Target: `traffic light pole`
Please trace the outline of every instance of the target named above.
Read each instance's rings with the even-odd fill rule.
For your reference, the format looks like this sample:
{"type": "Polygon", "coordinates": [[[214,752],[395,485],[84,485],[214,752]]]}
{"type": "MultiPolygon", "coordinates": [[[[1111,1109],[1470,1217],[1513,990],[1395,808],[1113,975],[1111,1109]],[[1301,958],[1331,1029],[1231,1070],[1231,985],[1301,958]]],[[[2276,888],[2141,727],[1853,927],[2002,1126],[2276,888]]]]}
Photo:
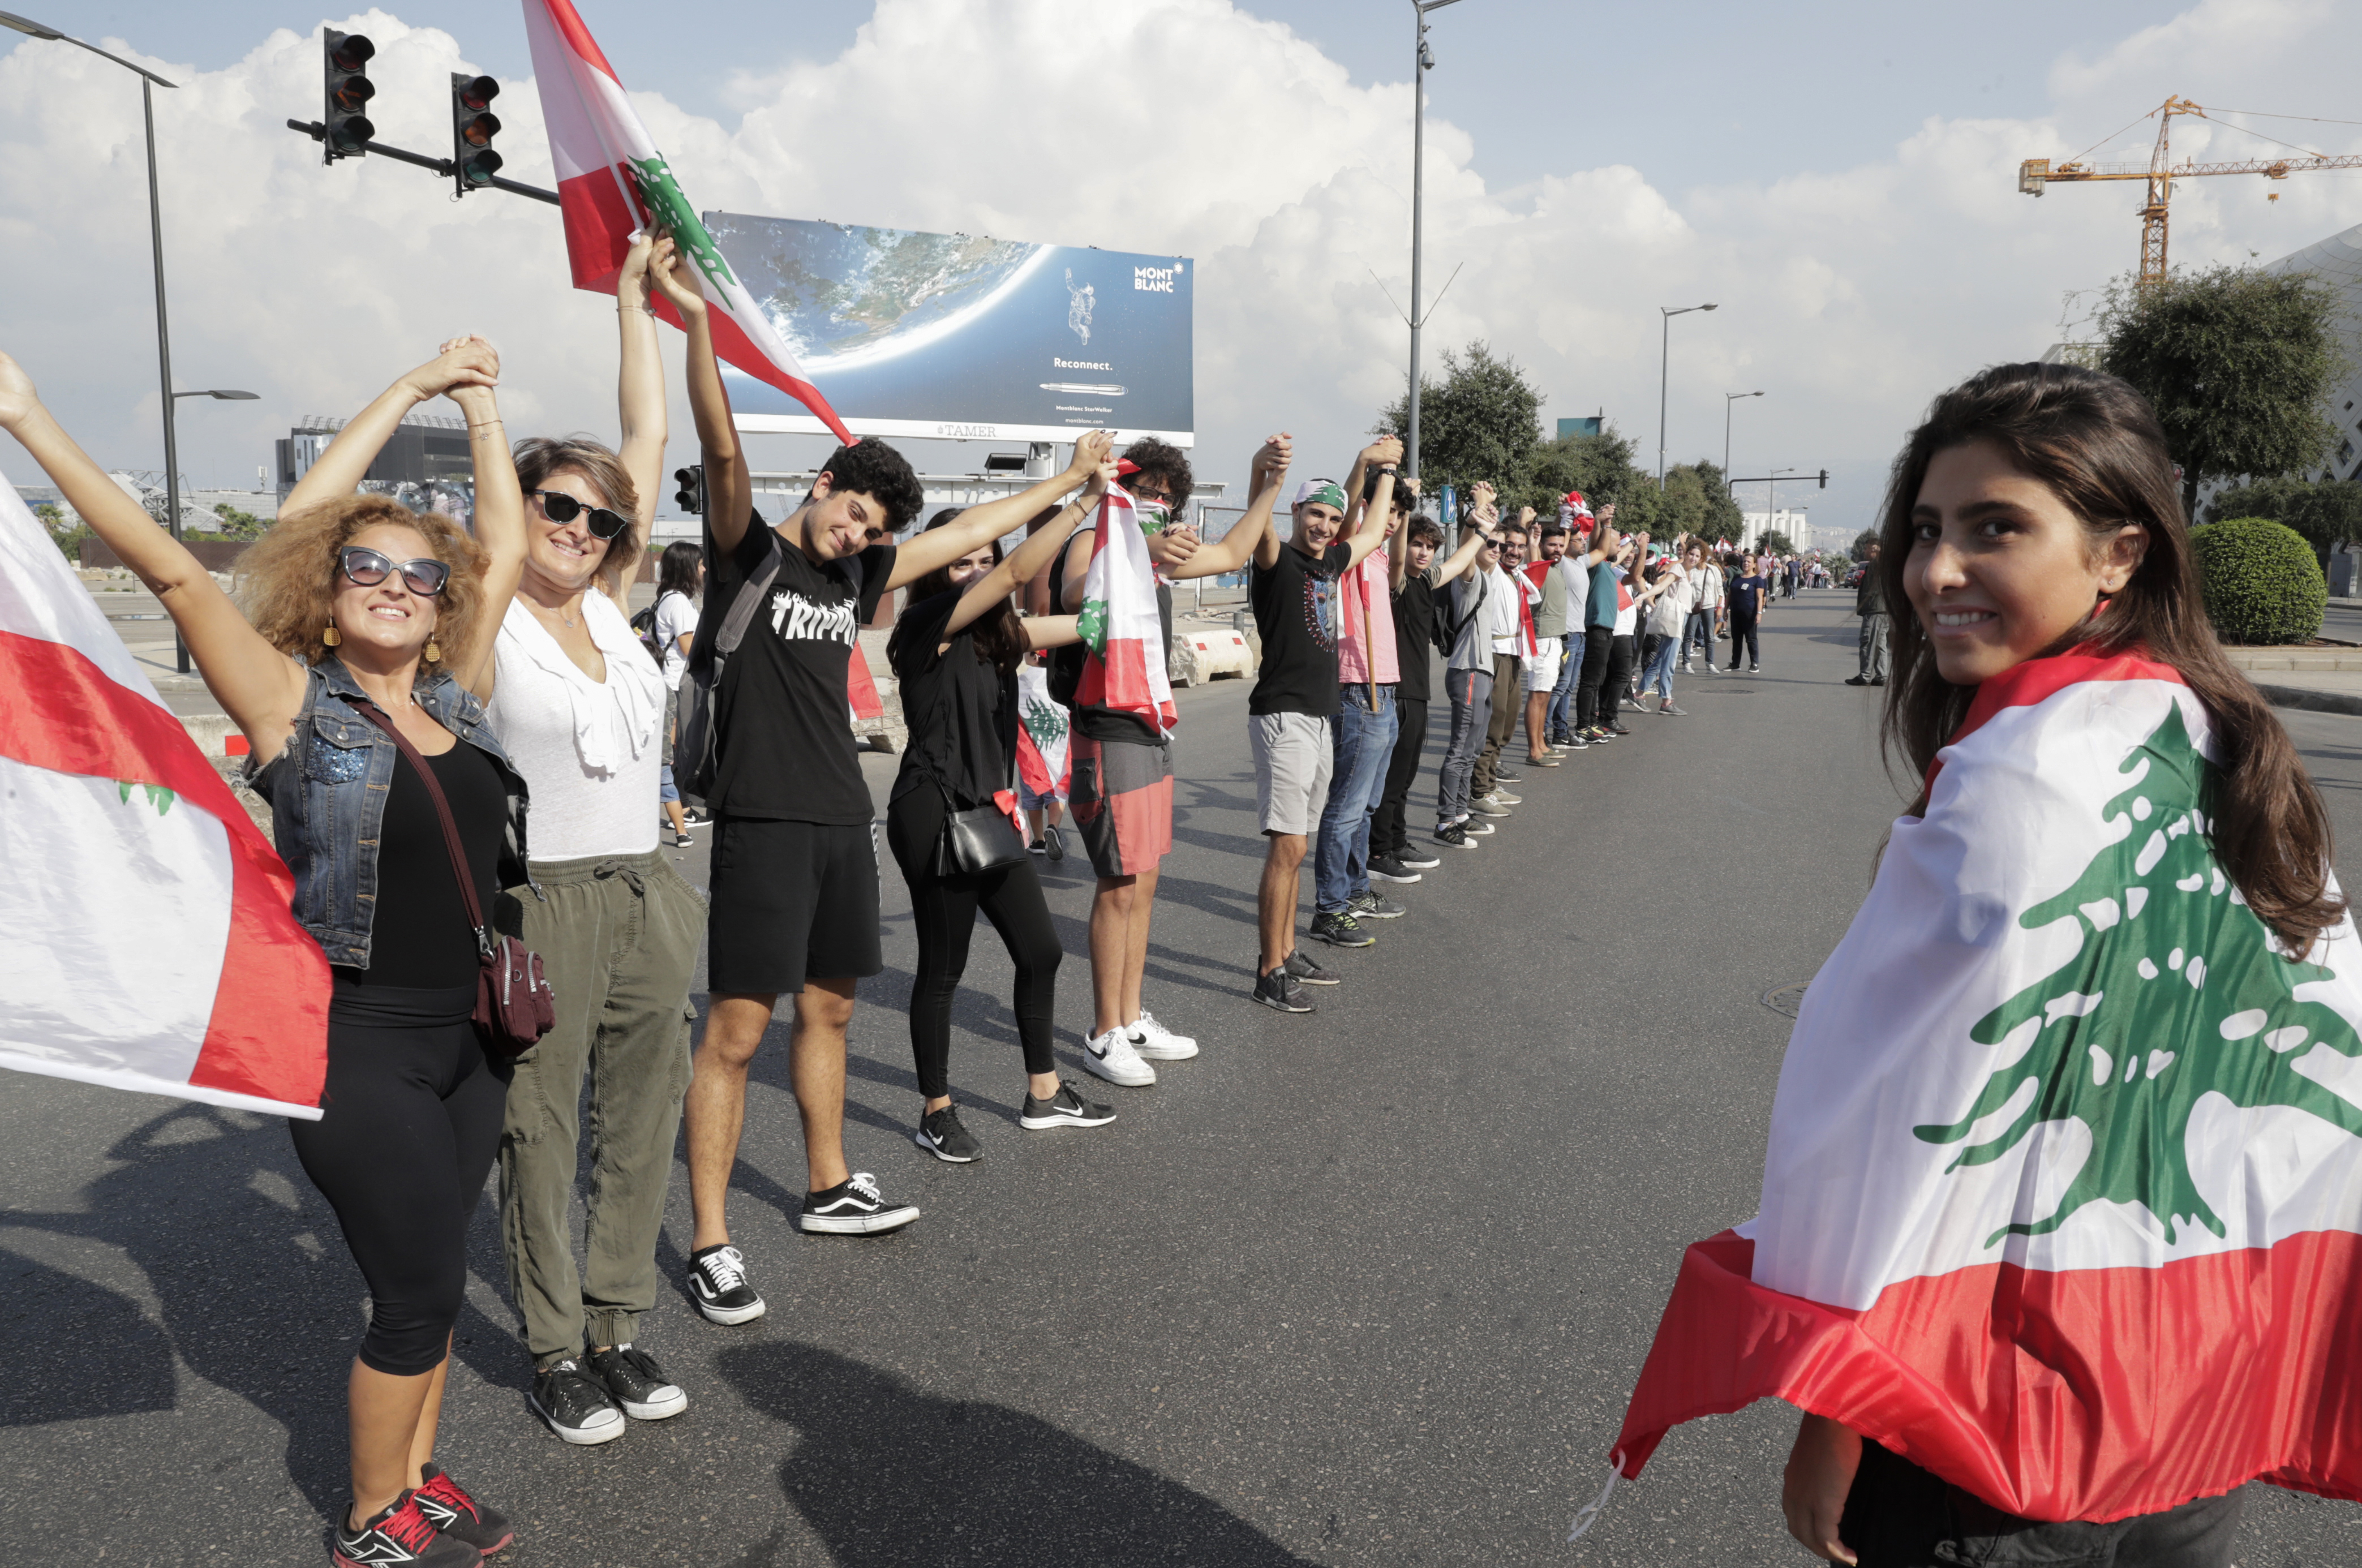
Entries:
{"type": "MultiPolygon", "coordinates": [[[[457,167],[451,160],[432,158],[401,149],[373,139],[367,143],[367,152],[373,156],[381,156],[431,171],[447,179],[455,176],[457,167]]],[[[487,182],[490,188],[502,190],[555,205],[561,204],[556,193],[494,176],[487,182]]],[[[306,135],[315,141],[326,139],[326,128],[319,121],[306,122],[291,118],[285,122],[288,127],[306,135]]]]}
{"type": "MultiPolygon", "coordinates": [[[[182,536],[176,436],[176,407],[170,357],[166,289],[160,235],[160,200],[155,152],[151,83],[143,73],[142,89],[151,215],[151,236],[162,402],[163,436],[169,532],[177,542],[182,536]]],[[[186,676],[192,664],[187,646],[176,624],[174,634],[176,672],[186,676]]]]}

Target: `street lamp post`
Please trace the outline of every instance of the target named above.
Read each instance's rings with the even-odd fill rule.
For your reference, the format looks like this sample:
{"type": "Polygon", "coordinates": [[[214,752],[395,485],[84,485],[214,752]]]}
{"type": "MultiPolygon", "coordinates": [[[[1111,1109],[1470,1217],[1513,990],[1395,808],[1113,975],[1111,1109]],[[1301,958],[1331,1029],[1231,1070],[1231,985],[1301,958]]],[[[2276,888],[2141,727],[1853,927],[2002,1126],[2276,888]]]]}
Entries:
{"type": "Polygon", "coordinates": [[[1736,401],[1746,398],[1763,396],[1763,392],[1760,390],[1747,392],[1726,392],[1726,447],[1723,478],[1727,483],[1730,471],[1730,452],[1731,410],[1736,401]]]}
{"type": "Polygon", "coordinates": [[[1420,333],[1421,252],[1423,205],[1423,115],[1425,73],[1433,68],[1433,57],[1426,40],[1428,12],[1457,2],[1453,0],[1413,0],[1416,25],[1414,67],[1414,159],[1409,332],[1409,381],[1407,405],[1407,435],[1403,467],[1406,477],[1415,479],[1418,471],[1420,395],[1420,333]]]}
{"type": "MultiPolygon", "coordinates": [[[[87,50],[135,72],[141,80],[151,226],[151,246],[162,405],[163,436],[170,529],[176,540],[181,536],[174,394],[172,391],[165,282],[160,231],[160,203],[155,151],[152,87],[177,88],[177,84],[122,58],[48,26],[13,14],[0,11],[0,26],[44,41],[63,41],[87,50]]],[[[175,634],[178,672],[187,674],[191,667],[187,651],[175,634]]]]}
{"type": "Polygon", "coordinates": [[[1664,490],[1665,479],[1667,391],[1669,384],[1670,321],[1672,315],[1698,311],[1713,311],[1718,307],[1715,303],[1708,303],[1697,306],[1674,308],[1660,306],[1663,323],[1663,341],[1661,363],[1661,420],[1658,480],[1661,494],[1664,490]]]}

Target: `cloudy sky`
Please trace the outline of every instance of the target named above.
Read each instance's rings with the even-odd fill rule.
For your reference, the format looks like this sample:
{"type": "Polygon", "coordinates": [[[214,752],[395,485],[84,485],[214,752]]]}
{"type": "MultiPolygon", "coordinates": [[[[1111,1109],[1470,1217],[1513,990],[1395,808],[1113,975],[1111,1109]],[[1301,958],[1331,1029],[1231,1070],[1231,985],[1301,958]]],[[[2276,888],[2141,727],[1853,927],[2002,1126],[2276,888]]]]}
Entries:
{"type": "MultiPolygon", "coordinates": [[[[2179,12],[2109,0],[2063,6],[2001,0],[1967,11],[1847,3],[1579,8],[1558,0],[1464,0],[1434,15],[1426,179],[1429,287],[1462,268],[1429,327],[1428,351],[1483,337],[1531,370],[1554,416],[1599,411],[1654,449],[1661,305],[1720,304],[1672,324],[1672,458],[1720,457],[1725,392],[1765,390],[1738,408],[1734,469],[1830,469],[1815,520],[1852,529],[1868,519],[1897,440],[1932,393],[1986,362],[2039,355],[2093,292],[2137,259],[2136,183],[2015,192],[2024,157],[2145,156],[2155,125],[2138,117],[2173,93],[2224,113],[2175,122],[2175,146],[2202,159],[2257,156],[2284,142],[2362,152],[2362,126],[2258,114],[2362,120],[2349,81],[2362,51],[2362,6],[2324,0],[2208,0],[2179,12]]],[[[1264,431],[1289,428],[1311,463],[1337,467],[1402,380],[1407,334],[1385,294],[1407,295],[1410,7],[1374,0],[674,0],[662,7],[577,0],[698,205],[1196,257],[1198,471],[1235,480],[1264,431]]],[[[449,332],[482,330],[502,345],[510,428],[613,433],[613,316],[602,300],[569,291],[556,210],[495,194],[457,202],[428,174],[374,159],[329,168],[282,121],[318,114],[318,20],[299,35],[283,4],[28,1],[41,19],[132,56],[185,85],[158,100],[176,370],[181,386],[244,386],[261,402],[183,403],[182,466],[198,483],[248,483],[295,416],[352,411],[449,332]]],[[[110,466],[161,467],[138,103],[133,78],[81,50],[0,33],[0,245],[11,259],[0,334],[84,443],[110,466]]],[[[513,5],[417,0],[332,21],[377,40],[380,136],[425,151],[446,144],[444,73],[461,65],[501,76],[510,177],[551,182],[521,18],[513,5]]],[[[2185,181],[2173,202],[2177,261],[2269,259],[2362,221],[2362,172],[2185,181]]],[[[823,453],[817,438],[758,437],[757,466],[794,468],[823,453]]],[[[979,455],[918,450],[922,468],[966,470],[979,455]]],[[[676,408],[674,463],[694,459],[685,412],[676,408]]],[[[0,446],[0,471],[31,480],[24,458],[0,446]]]]}

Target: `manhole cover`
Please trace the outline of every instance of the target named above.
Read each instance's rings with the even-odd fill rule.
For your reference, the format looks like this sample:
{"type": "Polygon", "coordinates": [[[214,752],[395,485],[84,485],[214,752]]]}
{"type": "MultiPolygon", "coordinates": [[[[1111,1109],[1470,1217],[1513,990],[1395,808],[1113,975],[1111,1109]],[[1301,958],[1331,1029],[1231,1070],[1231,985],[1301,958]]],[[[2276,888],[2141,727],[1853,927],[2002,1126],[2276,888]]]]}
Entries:
{"type": "Polygon", "coordinates": [[[1794,1020],[1798,1016],[1808,982],[1800,980],[1765,991],[1760,999],[1763,1004],[1794,1020]]]}

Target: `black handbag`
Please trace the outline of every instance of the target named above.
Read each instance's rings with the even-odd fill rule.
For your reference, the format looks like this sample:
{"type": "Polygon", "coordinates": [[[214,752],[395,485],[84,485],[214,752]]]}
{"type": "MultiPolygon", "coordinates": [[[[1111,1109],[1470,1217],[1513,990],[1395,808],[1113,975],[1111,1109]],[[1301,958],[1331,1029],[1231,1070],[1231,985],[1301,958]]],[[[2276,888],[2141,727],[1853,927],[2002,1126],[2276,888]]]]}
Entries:
{"type": "Polygon", "coordinates": [[[935,874],[939,877],[979,875],[1027,861],[1028,850],[1007,813],[995,802],[966,810],[949,809],[951,801],[945,791],[946,815],[936,855],[935,874]]]}

